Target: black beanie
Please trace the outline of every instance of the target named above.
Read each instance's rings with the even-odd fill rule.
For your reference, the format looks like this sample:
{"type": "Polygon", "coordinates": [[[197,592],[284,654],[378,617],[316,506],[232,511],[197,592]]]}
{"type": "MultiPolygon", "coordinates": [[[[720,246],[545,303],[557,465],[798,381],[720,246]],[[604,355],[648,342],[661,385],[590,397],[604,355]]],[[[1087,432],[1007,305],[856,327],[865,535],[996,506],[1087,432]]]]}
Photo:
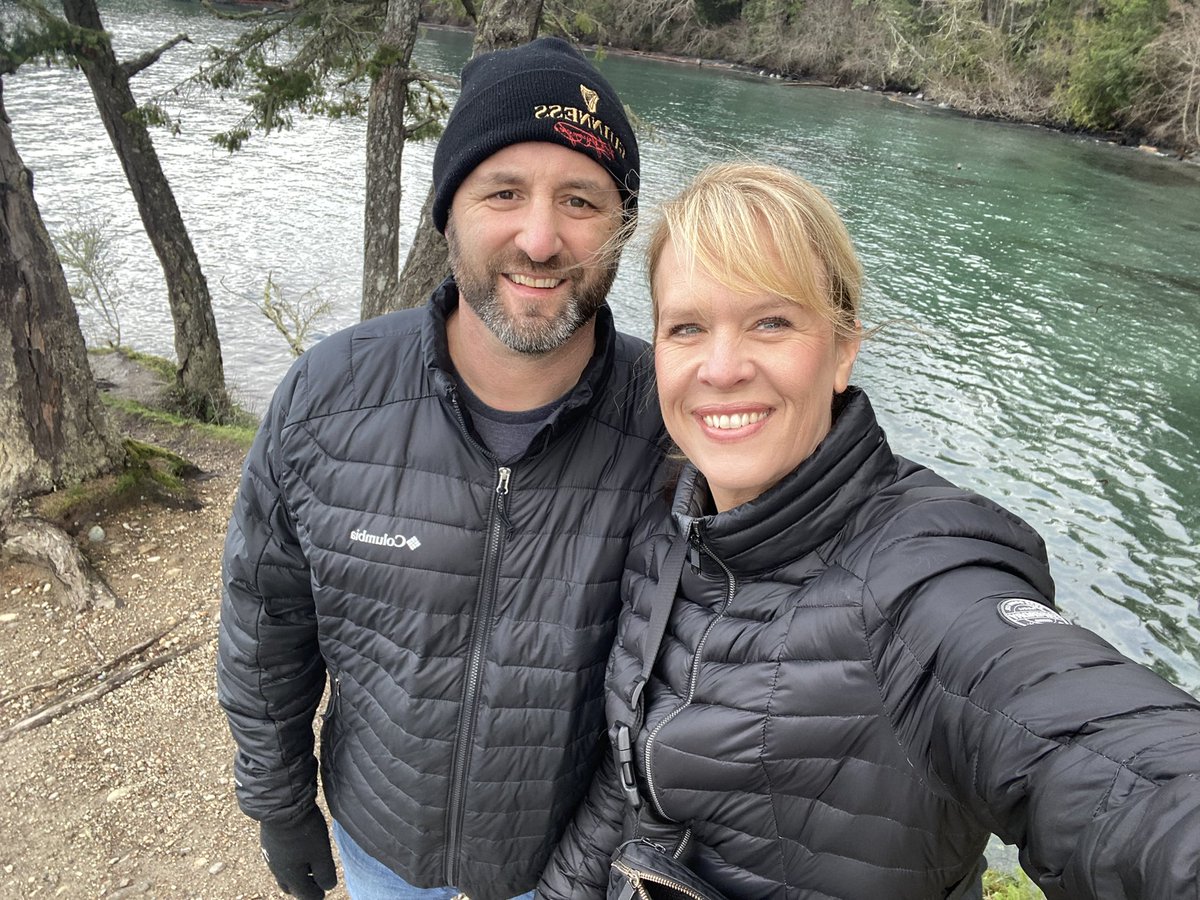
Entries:
{"type": "Polygon", "coordinates": [[[531,141],[552,142],[582,153],[601,165],[615,179],[627,218],[636,212],[639,177],[639,157],[636,139],[618,96],[596,69],[571,45],[560,38],[544,37],[513,49],[495,51],[469,60],[462,72],[460,93],[434,154],[433,175],[435,194],[432,217],[438,231],[444,233],[454,193],[473,169],[491,155],[512,144],[531,141]]]}

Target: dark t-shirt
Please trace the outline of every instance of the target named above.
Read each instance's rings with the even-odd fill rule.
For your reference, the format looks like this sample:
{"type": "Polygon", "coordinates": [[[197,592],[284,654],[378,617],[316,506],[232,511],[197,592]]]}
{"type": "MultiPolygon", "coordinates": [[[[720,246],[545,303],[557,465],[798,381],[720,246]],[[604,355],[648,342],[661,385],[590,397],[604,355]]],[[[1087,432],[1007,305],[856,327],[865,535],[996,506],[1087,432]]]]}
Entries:
{"type": "Polygon", "coordinates": [[[509,463],[518,459],[524,454],[533,438],[565,399],[564,395],[545,405],[533,409],[520,411],[503,411],[490,407],[477,397],[462,380],[457,378],[460,394],[469,413],[476,432],[501,463],[509,463]]]}

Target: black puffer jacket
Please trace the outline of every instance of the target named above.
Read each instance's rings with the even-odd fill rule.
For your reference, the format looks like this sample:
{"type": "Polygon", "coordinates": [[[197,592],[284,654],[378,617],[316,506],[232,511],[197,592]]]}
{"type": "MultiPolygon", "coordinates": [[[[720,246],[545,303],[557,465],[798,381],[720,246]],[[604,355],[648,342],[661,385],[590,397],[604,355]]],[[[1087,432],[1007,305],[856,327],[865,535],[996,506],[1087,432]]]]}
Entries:
{"type": "MultiPolygon", "coordinates": [[[[795,472],[754,501],[719,515],[703,515],[704,482],[693,469],[684,470],[673,513],[639,530],[623,585],[626,599],[608,681],[610,721],[629,723],[628,701],[642,666],[641,649],[656,581],[669,546],[686,533],[693,543],[635,741],[634,759],[642,790],[660,816],[692,827],[694,868],[734,899],[934,900],[978,880],[975,868],[990,830],[1022,848],[1022,861],[1052,899],[1196,898],[1200,889],[1200,703],[1049,610],[1053,590],[1041,540],[1026,524],[984,498],[954,488],[928,470],[892,455],[864,394],[852,388],[829,437],[795,472]]],[[[542,897],[597,898],[617,832],[621,801],[610,765],[560,847],[540,886],[542,897]]]]}
{"type": "Polygon", "coordinates": [[[364,850],[417,886],[454,884],[478,900],[510,897],[530,889],[590,781],[603,745],[603,675],[619,608],[618,584],[632,529],[646,508],[661,455],[662,431],[641,341],[615,333],[607,307],[597,317],[597,350],[575,389],[520,462],[501,468],[474,437],[448,368],[444,320],[458,298],[449,281],[426,308],[387,315],[327,338],[305,354],[279,387],[247,462],[227,541],[218,673],[219,691],[237,742],[238,801],[256,819],[289,823],[313,807],[317,784],[311,724],[329,674],[333,692],[322,731],[322,779],[332,813],[364,850]]]}

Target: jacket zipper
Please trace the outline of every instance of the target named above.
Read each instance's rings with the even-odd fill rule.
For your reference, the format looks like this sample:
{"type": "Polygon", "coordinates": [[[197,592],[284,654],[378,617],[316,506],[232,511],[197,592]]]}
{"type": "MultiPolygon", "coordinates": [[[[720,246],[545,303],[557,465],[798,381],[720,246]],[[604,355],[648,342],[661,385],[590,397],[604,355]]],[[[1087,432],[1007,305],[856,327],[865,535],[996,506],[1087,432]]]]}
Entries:
{"type": "Polygon", "coordinates": [[[478,711],[482,670],[493,619],[499,559],[507,526],[506,501],[512,469],[503,466],[498,468],[498,478],[489,518],[487,544],[479,590],[474,611],[471,640],[451,772],[451,784],[447,812],[447,829],[445,859],[446,884],[453,886],[458,882],[458,858],[465,805],[466,783],[478,711]]]}
{"type": "MultiPolygon", "coordinates": [[[[445,883],[451,886],[457,884],[459,872],[458,860],[471,752],[477,720],[483,664],[492,626],[499,562],[509,524],[506,506],[512,470],[505,466],[497,466],[497,481],[488,517],[486,546],[478,593],[474,610],[469,654],[453,753],[446,821],[446,846],[444,859],[445,883]]],[[[468,440],[495,463],[496,457],[471,437],[459,406],[456,392],[451,391],[450,400],[461,429],[468,440]]]]}
{"type": "Polygon", "coordinates": [[[724,572],[727,583],[725,598],[715,617],[709,622],[701,636],[693,656],[686,693],[683,700],[654,727],[647,739],[644,752],[647,785],[651,799],[658,814],[668,821],[673,821],[663,809],[654,779],[652,764],[652,746],[662,728],[691,704],[696,690],[704,646],[713,628],[724,615],[732,601],[737,588],[737,581],[727,565],[697,539],[693,543],[694,547],[714,560],[724,572]]]}

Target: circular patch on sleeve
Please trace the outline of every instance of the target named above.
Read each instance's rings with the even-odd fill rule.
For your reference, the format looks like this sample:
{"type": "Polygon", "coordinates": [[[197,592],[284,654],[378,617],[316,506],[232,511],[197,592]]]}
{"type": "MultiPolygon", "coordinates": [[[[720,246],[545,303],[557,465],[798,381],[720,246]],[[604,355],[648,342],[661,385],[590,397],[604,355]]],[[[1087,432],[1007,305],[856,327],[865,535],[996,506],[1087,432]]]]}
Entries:
{"type": "Polygon", "coordinates": [[[1065,618],[1052,609],[1036,601],[1024,598],[1007,598],[999,601],[997,607],[998,613],[1003,620],[1014,627],[1021,627],[1037,624],[1069,624],[1065,618]]]}

